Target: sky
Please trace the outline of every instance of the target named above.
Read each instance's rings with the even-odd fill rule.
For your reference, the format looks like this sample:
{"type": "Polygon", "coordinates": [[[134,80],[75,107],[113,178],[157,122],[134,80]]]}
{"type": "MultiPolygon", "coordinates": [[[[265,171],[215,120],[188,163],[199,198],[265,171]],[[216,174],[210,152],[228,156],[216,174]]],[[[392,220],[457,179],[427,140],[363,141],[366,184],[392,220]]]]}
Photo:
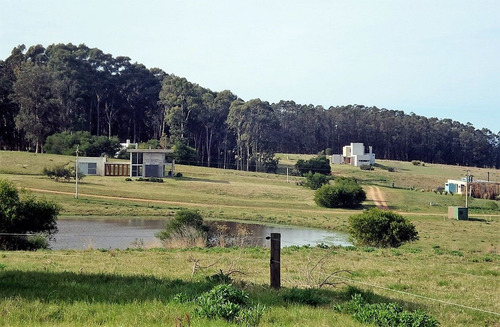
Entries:
{"type": "Polygon", "coordinates": [[[241,0],[191,0],[84,0],[3,0],[0,15],[0,59],[6,59],[14,47],[24,43],[27,47],[38,44],[45,46],[56,43],[85,44],[116,56],[127,56],[149,68],[157,67],[214,91],[230,90],[244,100],[256,98],[267,101],[293,100],[297,103],[330,106],[356,104],[403,111],[429,117],[446,118],[472,124],[477,128],[487,128],[495,133],[500,132],[500,1],[470,0],[311,0],[307,1],[241,0]]]}

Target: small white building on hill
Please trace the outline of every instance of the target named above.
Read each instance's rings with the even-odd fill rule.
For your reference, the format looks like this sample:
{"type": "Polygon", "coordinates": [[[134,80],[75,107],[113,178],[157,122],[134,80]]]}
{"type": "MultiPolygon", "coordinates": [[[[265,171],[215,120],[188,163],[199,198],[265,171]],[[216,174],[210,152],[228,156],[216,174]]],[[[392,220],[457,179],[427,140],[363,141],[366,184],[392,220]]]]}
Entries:
{"type": "Polygon", "coordinates": [[[333,154],[331,162],[334,164],[349,164],[354,166],[373,165],[375,164],[375,155],[372,151],[372,146],[369,146],[369,152],[365,154],[365,147],[363,143],[352,143],[348,146],[343,146],[343,154],[333,154]]]}

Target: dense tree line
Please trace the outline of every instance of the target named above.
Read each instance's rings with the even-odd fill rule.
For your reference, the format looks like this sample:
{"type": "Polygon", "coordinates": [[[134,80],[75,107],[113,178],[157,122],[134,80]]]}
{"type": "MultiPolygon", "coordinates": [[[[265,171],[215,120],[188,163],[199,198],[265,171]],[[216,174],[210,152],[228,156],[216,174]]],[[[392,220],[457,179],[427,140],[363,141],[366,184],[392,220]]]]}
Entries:
{"type": "Polygon", "coordinates": [[[39,44],[28,49],[22,45],[14,48],[10,56],[0,62],[0,149],[43,151],[48,136],[62,132],[73,133],[84,131],[96,136],[116,137],[121,140],[129,139],[133,142],[156,140],[164,147],[181,143],[197,150],[197,164],[214,167],[254,170],[267,170],[274,165],[273,156],[274,152],[297,153],[317,153],[326,149],[335,153],[341,153],[342,147],[352,142],[362,142],[372,146],[378,158],[409,161],[422,160],[426,162],[494,167],[500,168],[500,134],[448,119],[429,118],[401,111],[354,105],[328,107],[298,104],[290,100],[272,104],[258,99],[244,101],[230,91],[215,92],[157,68],[148,68],[123,56],[114,57],[96,48],[90,48],[85,45],[53,44],[45,48],[39,44]]]}

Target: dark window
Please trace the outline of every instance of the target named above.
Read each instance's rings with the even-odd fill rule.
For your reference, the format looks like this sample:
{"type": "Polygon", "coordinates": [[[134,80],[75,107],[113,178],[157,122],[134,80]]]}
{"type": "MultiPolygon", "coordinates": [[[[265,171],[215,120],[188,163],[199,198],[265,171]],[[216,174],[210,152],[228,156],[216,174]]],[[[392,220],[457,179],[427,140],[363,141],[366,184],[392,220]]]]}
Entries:
{"type": "Polygon", "coordinates": [[[95,163],[88,163],[88,167],[87,171],[88,175],[96,175],[97,173],[97,164],[95,163]]]}

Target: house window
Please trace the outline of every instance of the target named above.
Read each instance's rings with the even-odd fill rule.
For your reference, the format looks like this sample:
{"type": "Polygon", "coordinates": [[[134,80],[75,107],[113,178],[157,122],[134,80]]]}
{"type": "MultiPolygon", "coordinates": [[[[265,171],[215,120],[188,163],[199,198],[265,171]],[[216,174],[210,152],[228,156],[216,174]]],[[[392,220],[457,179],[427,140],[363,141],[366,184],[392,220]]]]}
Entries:
{"type": "Polygon", "coordinates": [[[132,153],[132,164],[143,164],[143,153],[132,153]]]}
{"type": "Polygon", "coordinates": [[[88,163],[87,172],[88,175],[96,175],[97,173],[97,163],[88,163]]]}

